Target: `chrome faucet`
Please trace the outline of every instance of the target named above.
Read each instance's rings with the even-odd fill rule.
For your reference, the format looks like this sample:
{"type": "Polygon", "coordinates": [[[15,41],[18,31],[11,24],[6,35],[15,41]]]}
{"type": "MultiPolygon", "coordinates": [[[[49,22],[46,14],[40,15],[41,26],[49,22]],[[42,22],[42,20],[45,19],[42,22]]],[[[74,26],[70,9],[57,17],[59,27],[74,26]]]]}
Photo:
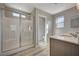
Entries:
{"type": "Polygon", "coordinates": [[[79,37],[77,33],[75,32],[76,33],[71,33],[69,34],[76,38],[78,38],[79,37]]]}
{"type": "Polygon", "coordinates": [[[77,38],[79,44],[79,32],[73,32],[75,33],[70,33],[70,35],[71,35],[76,38],[77,38]]]}

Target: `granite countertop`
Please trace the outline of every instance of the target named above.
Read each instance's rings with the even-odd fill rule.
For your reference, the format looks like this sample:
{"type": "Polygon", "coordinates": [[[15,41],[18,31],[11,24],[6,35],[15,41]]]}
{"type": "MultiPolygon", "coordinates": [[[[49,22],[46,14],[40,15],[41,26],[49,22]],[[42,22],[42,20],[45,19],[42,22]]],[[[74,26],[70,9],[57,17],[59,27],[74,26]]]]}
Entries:
{"type": "Polygon", "coordinates": [[[57,40],[60,40],[66,42],[75,44],[79,45],[79,43],[78,38],[76,38],[68,36],[51,36],[49,37],[57,40]]]}

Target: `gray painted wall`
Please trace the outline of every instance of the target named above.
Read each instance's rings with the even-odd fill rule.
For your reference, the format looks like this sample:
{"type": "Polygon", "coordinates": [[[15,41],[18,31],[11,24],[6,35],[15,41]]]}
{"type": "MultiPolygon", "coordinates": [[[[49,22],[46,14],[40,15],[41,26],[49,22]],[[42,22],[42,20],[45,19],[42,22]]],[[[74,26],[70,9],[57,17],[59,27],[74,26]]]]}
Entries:
{"type": "Polygon", "coordinates": [[[56,27],[54,26],[54,34],[63,34],[63,33],[67,33],[67,32],[74,32],[74,31],[79,31],[79,28],[71,28],[71,20],[75,17],[77,16],[79,16],[79,10],[76,7],[74,7],[64,11],[56,14],[52,16],[54,17],[54,25],[57,25],[55,24],[55,18],[59,16],[64,16],[65,23],[64,23],[64,28],[61,29],[56,29],[56,27]],[[57,31],[59,31],[57,32],[57,31]],[[59,32],[59,33],[58,33],[59,32]]]}
{"type": "Polygon", "coordinates": [[[31,13],[31,17],[33,21],[33,41],[34,39],[33,43],[34,41],[34,48],[36,44],[36,9],[34,9],[31,13]]]}

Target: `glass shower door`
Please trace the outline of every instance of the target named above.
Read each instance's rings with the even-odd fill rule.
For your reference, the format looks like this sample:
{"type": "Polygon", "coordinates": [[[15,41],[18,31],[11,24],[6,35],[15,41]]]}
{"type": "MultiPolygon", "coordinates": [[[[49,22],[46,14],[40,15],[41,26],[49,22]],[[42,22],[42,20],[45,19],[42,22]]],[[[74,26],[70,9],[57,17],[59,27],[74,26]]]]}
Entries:
{"type": "Polygon", "coordinates": [[[32,26],[32,20],[28,20],[27,17],[25,18],[21,18],[21,46],[25,46],[29,45],[33,43],[33,33],[32,28],[33,24],[32,26]]]}
{"type": "Polygon", "coordinates": [[[2,46],[3,44],[2,49],[4,51],[6,51],[18,48],[19,46],[19,14],[17,13],[12,12],[5,10],[4,13],[3,26],[2,24],[3,28],[3,35],[2,46]]]}

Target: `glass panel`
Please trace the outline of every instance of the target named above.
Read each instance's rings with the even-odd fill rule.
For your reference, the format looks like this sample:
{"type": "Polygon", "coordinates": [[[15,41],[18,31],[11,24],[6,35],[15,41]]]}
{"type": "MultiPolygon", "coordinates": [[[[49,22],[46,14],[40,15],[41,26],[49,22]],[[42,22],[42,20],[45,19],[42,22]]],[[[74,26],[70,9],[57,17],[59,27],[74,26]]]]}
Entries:
{"type": "Polygon", "coordinates": [[[3,51],[11,50],[11,49],[14,49],[19,47],[19,17],[16,18],[16,17],[12,17],[10,14],[12,14],[12,12],[9,11],[4,11],[5,13],[4,13],[4,19],[3,19],[3,51]],[[6,14],[7,13],[7,14],[6,14]]]}
{"type": "Polygon", "coordinates": [[[25,19],[21,19],[21,46],[25,46],[33,43],[33,36],[32,25],[32,21],[25,19]]]}
{"type": "Polygon", "coordinates": [[[17,13],[12,13],[13,16],[19,17],[21,15],[17,13]]]}
{"type": "Polygon", "coordinates": [[[45,43],[47,39],[46,38],[45,32],[46,34],[45,30],[46,28],[47,30],[48,25],[45,29],[45,21],[45,17],[39,16],[38,25],[38,43],[40,46],[41,42],[44,46],[45,44],[43,43],[45,43]]]}
{"type": "Polygon", "coordinates": [[[22,18],[26,18],[26,16],[25,15],[21,15],[22,18]]]}

